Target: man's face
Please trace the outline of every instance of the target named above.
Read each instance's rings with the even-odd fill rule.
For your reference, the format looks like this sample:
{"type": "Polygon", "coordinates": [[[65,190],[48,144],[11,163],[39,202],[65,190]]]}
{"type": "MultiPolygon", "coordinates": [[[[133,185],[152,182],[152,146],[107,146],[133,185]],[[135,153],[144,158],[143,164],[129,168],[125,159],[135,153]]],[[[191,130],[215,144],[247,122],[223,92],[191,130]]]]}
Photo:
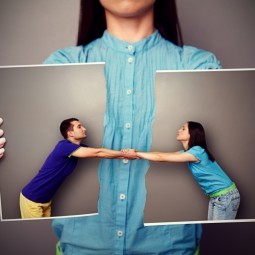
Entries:
{"type": "Polygon", "coordinates": [[[86,129],[82,124],[80,121],[72,121],[71,124],[73,125],[73,129],[69,131],[68,132],[68,136],[71,137],[72,137],[77,140],[81,140],[85,138],[86,138],[86,129]]]}

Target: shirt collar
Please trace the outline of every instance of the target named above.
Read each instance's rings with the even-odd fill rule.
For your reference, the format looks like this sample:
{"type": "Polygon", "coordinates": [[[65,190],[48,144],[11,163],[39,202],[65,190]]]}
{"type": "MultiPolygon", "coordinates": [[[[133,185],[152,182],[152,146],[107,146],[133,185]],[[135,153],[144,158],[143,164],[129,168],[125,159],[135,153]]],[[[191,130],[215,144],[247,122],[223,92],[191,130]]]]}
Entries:
{"type": "Polygon", "coordinates": [[[145,51],[153,47],[159,43],[162,39],[161,35],[159,34],[158,30],[155,30],[152,34],[145,38],[139,41],[132,43],[126,42],[115,37],[110,34],[109,34],[107,30],[105,30],[102,37],[102,41],[109,47],[114,49],[115,50],[125,53],[128,51],[135,52],[145,51]]]}

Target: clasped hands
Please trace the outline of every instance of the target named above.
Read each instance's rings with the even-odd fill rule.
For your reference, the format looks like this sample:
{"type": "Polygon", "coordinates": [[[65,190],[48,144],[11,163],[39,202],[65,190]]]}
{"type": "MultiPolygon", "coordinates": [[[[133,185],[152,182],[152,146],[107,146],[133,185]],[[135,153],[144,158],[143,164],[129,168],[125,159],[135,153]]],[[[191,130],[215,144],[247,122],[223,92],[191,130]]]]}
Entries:
{"type": "Polygon", "coordinates": [[[137,151],[136,149],[132,149],[124,148],[126,149],[122,149],[121,151],[123,155],[123,158],[132,160],[136,159],[140,159],[141,158],[137,155],[137,151]]]}

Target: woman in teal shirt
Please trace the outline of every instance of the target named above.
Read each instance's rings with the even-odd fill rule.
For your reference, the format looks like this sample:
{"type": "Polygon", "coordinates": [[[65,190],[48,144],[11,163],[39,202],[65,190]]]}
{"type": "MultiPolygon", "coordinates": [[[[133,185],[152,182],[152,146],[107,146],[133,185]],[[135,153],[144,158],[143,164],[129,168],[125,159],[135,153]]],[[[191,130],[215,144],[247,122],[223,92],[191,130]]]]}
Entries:
{"type": "Polygon", "coordinates": [[[175,152],[169,152],[165,153],[161,152],[137,152],[137,155],[142,158],[155,161],[176,162],[188,162],[189,169],[196,180],[207,196],[210,197],[208,213],[208,220],[230,220],[235,219],[240,202],[240,195],[235,185],[214,159],[213,155],[210,152],[207,147],[204,128],[200,123],[189,121],[183,125],[183,127],[178,131],[177,140],[182,143],[184,150],[175,152]]]}
{"type": "MultiPolygon", "coordinates": [[[[46,60],[44,64],[56,64],[98,62],[105,62],[105,75],[107,91],[107,103],[104,121],[104,127],[103,146],[114,149],[135,148],[141,151],[150,151],[152,136],[152,127],[155,115],[154,84],[154,78],[156,70],[214,69],[220,67],[219,61],[211,53],[188,46],[180,47],[173,43],[178,43],[178,34],[174,1],[163,1],[141,0],[137,1],[101,0],[100,4],[94,1],[83,1],[81,24],[78,46],[65,48],[54,53],[46,60]],[[86,24],[91,26],[92,32],[82,30],[86,24]],[[102,34],[94,34],[102,26],[102,34]],[[174,27],[174,37],[168,31],[174,27]],[[89,4],[94,5],[94,13],[90,8],[89,4]],[[175,22],[165,23],[170,18],[175,22]],[[81,35],[85,35],[85,39],[81,40],[81,35]],[[169,41],[168,37],[172,38],[173,42],[169,41]],[[106,20],[106,27],[102,25],[106,20]],[[100,25],[100,20],[105,21],[100,25]],[[91,22],[90,17],[95,18],[91,22]],[[94,25],[98,29],[92,29],[94,25]]],[[[53,229],[60,240],[60,245],[64,254],[93,254],[97,255],[124,254],[144,254],[194,254],[201,237],[201,225],[187,225],[144,227],[143,213],[146,199],[145,177],[149,166],[148,161],[122,161],[102,160],[98,171],[100,186],[98,206],[99,216],[62,219],[53,220],[53,229]]]]}
{"type": "MultiPolygon", "coordinates": [[[[107,91],[107,103],[104,121],[104,127],[103,146],[114,149],[131,148],[136,148],[141,151],[150,151],[152,136],[152,127],[155,115],[154,80],[156,70],[179,70],[212,69],[220,68],[220,63],[213,54],[193,47],[186,46],[180,47],[181,43],[175,2],[170,0],[86,0],[81,2],[81,13],[78,46],[58,50],[46,59],[45,64],[56,64],[105,62],[105,76],[107,91]]],[[[87,255],[136,254],[148,255],[153,254],[170,255],[181,254],[190,255],[194,254],[201,238],[201,225],[172,225],[148,227],[144,227],[143,213],[146,199],[145,177],[150,164],[146,161],[140,160],[130,162],[126,160],[120,161],[102,160],[98,171],[100,186],[98,206],[99,215],[90,217],[61,218],[53,220],[53,228],[60,241],[60,246],[63,254],[87,255]]]]}

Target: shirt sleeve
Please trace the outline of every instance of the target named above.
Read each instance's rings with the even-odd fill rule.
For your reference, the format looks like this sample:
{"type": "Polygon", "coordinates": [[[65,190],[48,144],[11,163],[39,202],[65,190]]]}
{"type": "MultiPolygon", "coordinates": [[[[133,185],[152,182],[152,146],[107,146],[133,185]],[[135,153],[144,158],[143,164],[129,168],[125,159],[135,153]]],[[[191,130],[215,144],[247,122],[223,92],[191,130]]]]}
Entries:
{"type": "Polygon", "coordinates": [[[73,47],[69,47],[62,49],[61,49],[51,54],[43,63],[44,64],[61,64],[76,63],[80,63],[81,61],[81,59],[80,59],[83,54],[82,53],[82,46],[71,46],[73,47]]]}
{"type": "Polygon", "coordinates": [[[191,154],[200,161],[202,160],[202,154],[204,151],[204,149],[199,146],[193,146],[193,147],[186,151],[187,152],[191,154]]]}
{"type": "Polygon", "coordinates": [[[184,46],[183,49],[183,56],[184,69],[189,70],[202,69],[206,70],[207,69],[218,69],[222,68],[220,62],[213,53],[199,49],[189,46],[184,46]]]}
{"type": "Polygon", "coordinates": [[[79,148],[80,148],[80,145],[72,143],[73,142],[66,141],[64,141],[60,143],[59,142],[58,147],[57,154],[60,156],[68,157],[72,156],[70,155],[79,148]]]}

